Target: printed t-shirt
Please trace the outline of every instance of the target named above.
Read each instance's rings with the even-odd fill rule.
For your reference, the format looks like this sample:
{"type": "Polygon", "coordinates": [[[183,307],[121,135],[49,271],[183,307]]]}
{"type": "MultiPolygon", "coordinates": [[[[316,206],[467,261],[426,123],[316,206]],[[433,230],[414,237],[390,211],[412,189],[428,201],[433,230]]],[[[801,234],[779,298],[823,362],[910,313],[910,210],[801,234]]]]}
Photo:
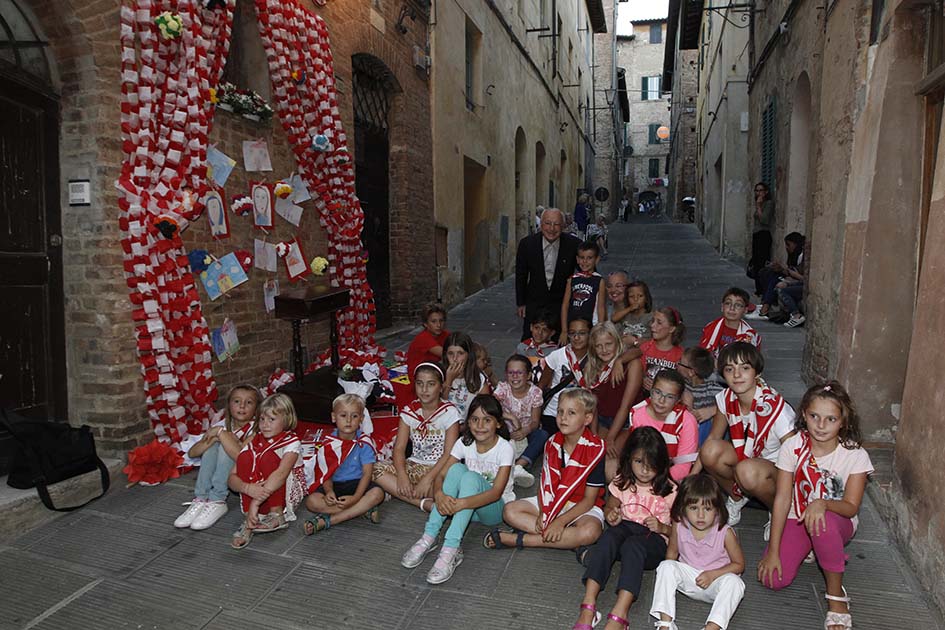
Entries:
{"type": "Polygon", "coordinates": [[[658,348],[655,341],[649,340],[640,345],[641,355],[641,360],[644,366],[644,378],[648,378],[653,379],[661,369],[675,369],[678,363],[681,359],[684,351],[681,346],[674,346],[665,351],[658,348]]]}
{"type": "Polygon", "coordinates": [[[622,335],[630,335],[642,339],[649,340],[652,335],[650,327],[652,320],[652,313],[643,313],[638,315],[629,314],[615,324],[622,335]]]}
{"type": "MultiPolygon", "coordinates": [[[[854,474],[863,473],[870,474],[875,471],[868,453],[864,448],[848,449],[838,444],[837,448],[827,456],[812,457],[825,480],[822,496],[810,496],[810,501],[820,498],[827,500],[842,500],[848,478],[854,474]]],[[[797,434],[786,440],[780,449],[777,457],[776,468],[795,474],[799,457],[796,451],[801,447],[802,438],[801,434],[797,434]]],[[[787,516],[791,519],[798,519],[797,506],[792,498],[791,510],[787,516]]],[[[855,532],[858,524],[858,519],[856,515],[852,519],[855,532]]]]}
{"type": "Polygon", "coordinates": [[[628,520],[643,525],[647,517],[654,516],[663,524],[671,524],[670,513],[676,494],[676,486],[672,485],[672,491],[665,498],[651,492],[651,486],[645,486],[636,483],[635,490],[633,485],[628,485],[627,489],[621,490],[613,480],[608,487],[608,492],[620,502],[622,520],[628,520]]]}
{"type": "MultiPolygon", "coordinates": [[[[376,461],[376,456],[374,451],[371,447],[364,444],[358,444],[352,448],[347,457],[338,467],[332,477],[332,482],[342,482],[362,479],[363,466],[367,464],[374,464],[376,461]]],[[[359,429],[355,438],[360,438],[363,434],[359,429]]],[[[338,433],[337,429],[331,433],[337,438],[338,433]]]]}
{"type": "MultiPolygon", "coordinates": [[[[413,451],[409,461],[431,466],[435,465],[444,452],[446,432],[451,426],[459,421],[459,416],[456,407],[449,403],[444,403],[425,426],[425,430],[422,434],[418,429],[420,422],[414,414],[402,413],[400,418],[411,430],[410,435],[413,451]]],[[[417,414],[422,413],[418,409],[417,414]]],[[[418,406],[420,401],[416,401],[418,406]]]]}
{"type": "Polygon", "coordinates": [[[440,363],[442,357],[438,357],[430,352],[431,349],[438,346],[443,346],[450,332],[444,330],[439,336],[435,336],[425,328],[414,338],[408,348],[407,357],[408,374],[412,377],[416,366],[423,362],[440,363]]]}
{"type": "Polygon", "coordinates": [[[518,420],[522,428],[531,428],[532,410],[536,407],[540,407],[543,399],[541,389],[534,384],[530,385],[525,397],[518,399],[513,393],[509,384],[503,380],[496,388],[494,395],[502,406],[503,413],[518,420]]]}
{"type": "Polygon", "coordinates": [[[469,404],[474,396],[482,389],[485,383],[485,376],[480,374],[479,386],[474,391],[469,389],[464,378],[455,378],[451,384],[448,394],[448,400],[456,407],[460,421],[465,423],[469,404]]]}
{"type": "MultiPolygon", "coordinates": [[[[566,350],[568,346],[565,346],[554,351],[544,360],[545,368],[552,370],[553,376],[549,388],[554,388],[561,382],[564,376],[571,373],[571,368],[567,357],[566,350]]],[[[571,388],[579,386],[578,379],[572,379],[568,386],[557,393],[548,403],[543,412],[544,415],[553,416],[557,415],[558,401],[561,392],[571,388]]]]}
{"type": "MultiPolygon", "coordinates": [[[[777,462],[779,450],[782,446],[780,440],[794,430],[795,416],[794,409],[785,401],[781,412],[775,420],[774,424],[766,439],[760,457],[773,463],[777,462]]],[[[735,416],[727,413],[725,401],[726,392],[731,391],[726,388],[716,395],[716,406],[725,414],[728,425],[734,425],[737,421],[747,426],[752,426],[755,436],[759,430],[755,413],[751,411],[747,414],[735,416]]],[[[755,388],[755,399],[761,401],[763,389],[760,385],[755,388]]],[[[746,456],[751,457],[748,446],[746,444],[746,456]]]]}
{"type": "MultiPolygon", "coordinates": [[[[513,447],[509,442],[500,436],[494,446],[485,453],[479,453],[475,441],[467,445],[460,439],[455,442],[450,454],[453,458],[463,461],[467,468],[482,475],[490,484],[494,484],[495,480],[500,468],[504,466],[512,467],[515,460],[513,447]]],[[[513,485],[513,477],[510,469],[508,479],[502,495],[503,502],[507,503],[516,500],[513,485]]]]}

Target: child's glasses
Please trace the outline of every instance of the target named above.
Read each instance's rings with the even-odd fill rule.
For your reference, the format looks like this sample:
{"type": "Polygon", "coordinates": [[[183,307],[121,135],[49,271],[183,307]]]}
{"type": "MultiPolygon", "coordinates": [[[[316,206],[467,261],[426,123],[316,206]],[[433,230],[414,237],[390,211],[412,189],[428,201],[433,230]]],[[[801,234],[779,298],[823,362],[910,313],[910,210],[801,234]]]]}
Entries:
{"type": "Polygon", "coordinates": [[[527,372],[523,370],[507,370],[506,373],[507,376],[522,376],[526,374],[527,374],[527,372]]]}
{"type": "Polygon", "coordinates": [[[589,331],[568,331],[568,338],[584,337],[589,335],[589,331]]]}
{"type": "Polygon", "coordinates": [[[666,393],[658,389],[651,389],[651,397],[660,399],[660,400],[673,402],[679,399],[679,395],[666,393]]]}

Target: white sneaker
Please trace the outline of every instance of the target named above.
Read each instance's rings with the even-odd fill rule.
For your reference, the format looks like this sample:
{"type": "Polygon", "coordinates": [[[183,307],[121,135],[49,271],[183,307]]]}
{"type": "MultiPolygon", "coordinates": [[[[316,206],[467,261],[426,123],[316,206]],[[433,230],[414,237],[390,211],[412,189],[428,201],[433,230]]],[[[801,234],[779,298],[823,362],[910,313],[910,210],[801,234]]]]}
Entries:
{"type": "Polygon", "coordinates": [[[771,513],[769,513],[769,518],[764,526],[763,533],[763,538],[766,543],[770,540],[771,522],[771,513]]]}
{"type": "Polygon", "coordinates": [[[207,501],[203,500],[194,499],[189,506],[174,522],[174,526],[177,528],[189,528],[197,517],[209,503],[207,501]]]}
{"type": "Polygon", "coordinates": [[[815,554],[813,550],[811,550],[808,554],[803,561],[803,562],[807,564],[811,564],[815,562],[816,561],[815,554]]]}
{"type": "Polygon", "coordinates": [[[761,308],[756,308],[755,310],[745,314],[743,319],[754,320],[767,320],[768,318],[767,314],[761,314],[761,308]]]}
{"type": "Polygon", "coordinates": [[[739,523],[741,519],[741,510],[748,503],[748,498],[746,497],[736,501],[732,497],[728,497],[726,501],[726,506],[728,513],[728,526],[733,527],[739,523]]]}
{"type": "Polygon", "coordinates": [[[449,580],[452,576],[456,567],[460,565],[463,561],[463,553],[461,549],[457,549],[450,560],[444,559],[445,547],[441,552],[430,571],[428,573],[426,579],[429,584],[440,584],[449,580]]]}
{"type": "Polygon", "coordinates": [[[534,475],[529,472],[522,465],[515,465],[513,471],[513,481],[514,485],[524,487],[530,487],[534,485],[535,479],[534,475]]]}
{"type": "Polygon", "coordinates": [[[420,565],[425,557],[438,546],[434,543],[427,544],[421,537],[403,556],[401,563],[403,567],[410,569],[414,568],[420,565]]]}
{"type": "Polygon", "coordinates": [[[204,508],[196,517],[190,526],[191,530],[203,530],[207,529],[213,525],[229,511],[225,501],[212,502],[204,503],[204,508]]]}
{"type": "Polygon", "coordinates": [[[783,325],[790,328],[801,326],[806,321],[806,317],[802,314],[797,314],[791,316],[789,320],[785,323],[783,325]]]}

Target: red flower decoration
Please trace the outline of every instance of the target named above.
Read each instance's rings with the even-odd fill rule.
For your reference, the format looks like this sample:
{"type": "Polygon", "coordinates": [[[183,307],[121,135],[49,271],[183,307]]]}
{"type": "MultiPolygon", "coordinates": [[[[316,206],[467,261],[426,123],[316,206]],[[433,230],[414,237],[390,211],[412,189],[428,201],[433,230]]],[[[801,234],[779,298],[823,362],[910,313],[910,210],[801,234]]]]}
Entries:
{"type": "Polygon", "coordinates": [[[183,458],[180,452],[168,445],[155,439],[148,444],[132,450],[128,455],[128,464],[122,471],[127,475],[130,485],[141,482],[152,485],[161,483],[180,476],[179,466],[183,463],[183,458]]]}

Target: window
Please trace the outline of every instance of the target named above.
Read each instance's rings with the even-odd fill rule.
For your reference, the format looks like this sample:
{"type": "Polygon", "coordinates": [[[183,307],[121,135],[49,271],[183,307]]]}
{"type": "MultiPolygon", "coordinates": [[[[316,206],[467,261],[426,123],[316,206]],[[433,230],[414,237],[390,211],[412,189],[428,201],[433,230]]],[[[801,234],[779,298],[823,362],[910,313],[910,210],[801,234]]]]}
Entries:
{"type": "Polygon", "coordinates": [[[773,98],[762,113],[761,134],[761,181],[767,185],[773,196],[775,191],[776,145],[776,104],[773,98]]]}
{"type": "Polygon", "coordinates": [[[481,34],[472,22],[467,18],[466,22],[465,41],[465,97],[467,110],[471,111],[475,111],[476,103],[478,99],[479,77],[479,55],[481,40],[481,34]]]}
{"type": "Polygon", "coordinates": [[[641,100],[647,101],[650,100],[659,100],[660,96],[660,76],[656,75],[657,76],[645,76],[640,79],[642,79],[641,100]]]}
{"type": "Polygon", "coordinates": [[[648,175],[650,179],[660,178],[660,161],[658,158],[648,159],[649,174],[648,175]]]}
{"type": "Polygon", "coordinates": [[[649,44],[658,44],[662,43],[662,26],[661,22],[656,24],[651,24],[649,28],[649,44]]]}
{"type": "Polygon", "coordinates": [[[657,134],[660,127],[660,123],[652,123],[648,125],[648,144],[660,144],[661,142],[657,134]]]}

